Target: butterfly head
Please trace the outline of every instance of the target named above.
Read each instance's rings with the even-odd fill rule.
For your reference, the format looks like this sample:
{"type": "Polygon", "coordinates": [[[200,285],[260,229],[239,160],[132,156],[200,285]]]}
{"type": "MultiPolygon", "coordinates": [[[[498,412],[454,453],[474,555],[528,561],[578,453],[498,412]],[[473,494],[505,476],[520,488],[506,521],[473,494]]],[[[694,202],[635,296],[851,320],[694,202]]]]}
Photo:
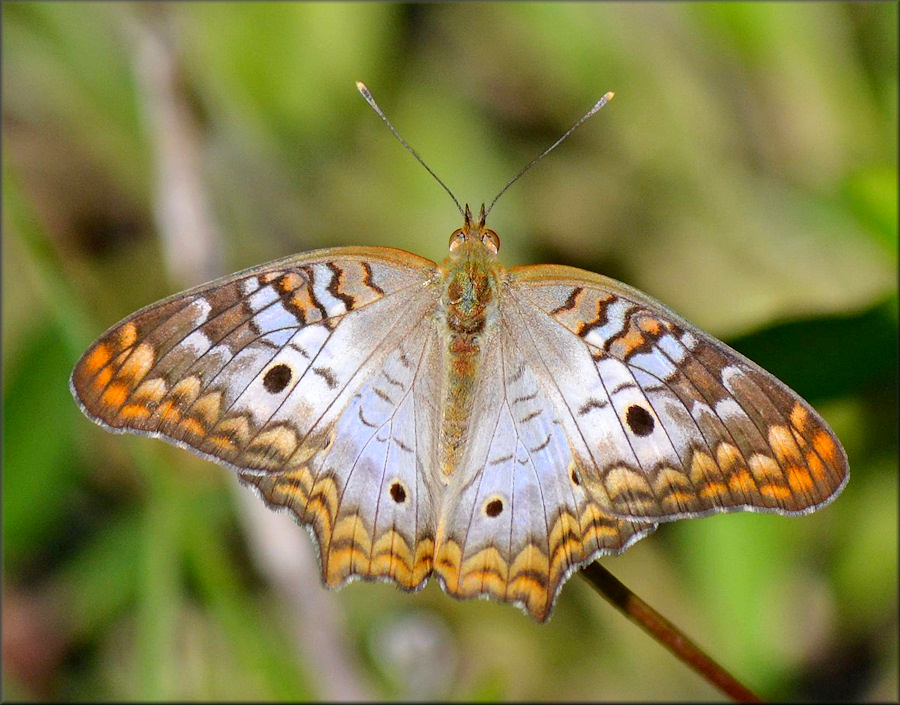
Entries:
{"type": "Polygon", "coordinates": [[[468,204],[466,204],[464,212],[464,223],[463,227],[454,231],[450,237],[449,248],[452,256],[461,257],[474,252],[485,253],[492,257],[498,253],[500,244],[499,237],[496,232],[485,226],[486,217],[485,204],[481,206],[480,214],[477,221],[474,218],[468,204]]]}

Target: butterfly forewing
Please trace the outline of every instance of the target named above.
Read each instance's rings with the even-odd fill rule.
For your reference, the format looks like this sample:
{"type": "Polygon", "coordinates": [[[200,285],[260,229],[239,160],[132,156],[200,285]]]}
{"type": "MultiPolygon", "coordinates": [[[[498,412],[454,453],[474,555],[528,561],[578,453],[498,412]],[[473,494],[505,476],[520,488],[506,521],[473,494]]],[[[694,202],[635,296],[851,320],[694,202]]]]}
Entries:
{"type": "Polygon", "coordinates": [[[517,285],[511,288],[525,314],[524,323],[535,339],[551,337],[557,342],[543,347],[563,396],[586,449],[585,485],[599,497],[608,498],[607,511],[625,518],[660,521],[720,511],[747,509],[793,514],[811,511],[834,497],[848,479],[846,456],[839,442],[820,416],[801,398],[769,374],[721,342],[703,333],[646,295],[605,277],[567,267],[545,266],[512,270],[517,285]],[[550,332],[561,325],[570,334],[566,340],[550,332]]]}
{"type": "Polygon", "coordinates": [[[409,314],[429,308],[422,300],[424,282],[432,275],[434,263],[394,249],[346,249],[314,252],[271,263],[202,286],[147,307],[108,330],[79,360],[70,379],[73,392],[89,417],[110,428],[160,437],[242,470],[274,471],[313,451],[326,437],[326,419],[335,417],[341,403],[349,403],[353,383],[361,384],[360,371],[379,363],[379,357],[388,354],[384,342],[394,328],[412,325],[409,314]],[[384,325],[374,328],[358,315],[372,306],[384,325]]]}

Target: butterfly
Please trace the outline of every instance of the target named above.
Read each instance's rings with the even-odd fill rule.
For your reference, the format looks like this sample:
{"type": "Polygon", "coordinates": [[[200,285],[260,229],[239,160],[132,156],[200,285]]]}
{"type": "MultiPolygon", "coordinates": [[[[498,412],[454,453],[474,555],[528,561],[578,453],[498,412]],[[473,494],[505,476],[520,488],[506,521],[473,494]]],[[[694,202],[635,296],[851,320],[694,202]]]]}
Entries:
{"type": "Polygon", "coordinates": [[[311,251],[257,266],[180,293],[142,309],[110,328],[78,360],[69,388],[86,416],[108,430],[157,437],[231,469],[272,508],[287,510],[312,533],[325,586],[337,587],[355,579],[386,580],[415,591],[433,575],[448,594],[458,598],[489,597],[518,605],[538,621],[546,620],[564,583],[573,572],[603,555],[620,553],[664,522],[742,509],[796,516],[816,510],[836,497],[849,479],[847,456],[835,434],[812,407],[775,377],[642,292],[601,275],[559,264],[504,268],[498,263],[499,236],[486,226],[487,208],[476,218],[466,205],[443,264],[388,247],[343,247],[311,251]]]}

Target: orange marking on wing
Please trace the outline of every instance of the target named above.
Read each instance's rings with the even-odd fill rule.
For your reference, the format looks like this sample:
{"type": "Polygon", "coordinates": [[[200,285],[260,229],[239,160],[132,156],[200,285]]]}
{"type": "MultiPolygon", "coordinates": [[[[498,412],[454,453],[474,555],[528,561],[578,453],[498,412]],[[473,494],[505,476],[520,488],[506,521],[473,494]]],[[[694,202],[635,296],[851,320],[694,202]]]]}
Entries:
{"type": "Polygon", "coordinates": [[[806,439],[795,427],[791,426],[790,428],[793,437],[799,449],[804,452],[809,448],[809,444],[806,439]]]}
{"type": "Polygon", "coordinates": [[[233,454],[236,450],[236,446],[229,438],[219,435],[211,436],[206,439],[206,443],[213,446],[214,450],[214,454],[219,455],[233,454]]]}
{"type": "Polygon", "coordinates": [[[332,533],[331,546],[337,543],[342,544],[336,549],[332,548],[329,553],[329,565],[336,560],[335,567],[339,570],[343,570],[337,566],[344,562],[349,573],[368,575],[371,552],[371,540],[363,522],[359,516],[354,514],[341,519],[336,523],[332,533]]]}
{"type": "Polygon", "coordinates": [[[806,461],[811,473],[816,477],[823,478],[827,475],[827,470],[820,457],[812,450],[811,450],[806,453],[806,461]]]}
{"type": "Polygon", "coordinates": [[[167,423],[176,424],[179,420],[181,416],[181,413],[172,400],[167,400],[159,405],[157,412],[161,418],[162,422],[167,423]]]}
{"type": "Polygon", "coordinates": [[[355,544],[341,546],[335,550],[329,552],[328,567],[325,575],[326,584],[333,587],[339,583],[350,573],[359,572],[358,568],[367,565],[368,556],[355,544]]]}
{"type": "Polygon", "coordinates": [[[461,551],[459,546],[454,540],[447,540],[442,543],[435,557],[435,563],[442,567],[446,567],[455,569],[459,566],[461,558],[461,551]]]}
{"type": "Polygon", "coordinates": [[[392,551],[387,551],[373,557],[367,572],[371,575],[378,575],[389,576],[396,581],[405,587],[412,587],[418,583],[413,580],[413,572],[410,566],[392,551]]]}
{"type": "Polygon", "coordinates": [[[697,450],[693,452],[691,460],[690,481],[696,485],[701,485],[713,478],[717,478],[720,474],[718,466],[711,456],[703,451],[697,450]]]}
{"type": "Polygon", "coordinates": [[[472,594],[486,590],[501,597],[505,594],[506,578],[508,568],[506,563],[495,546],[483,549],[467,560],[461,569],[461,593],[472,594]]]}
{"type": "Polygon", "coordinates": [[[784,464],[788,464],[794,462],[802,462],[802,458],[800,454],[791,431],[788,427],[781,425],[774,425],[769,429],[768,436],[769,443],[779,461],[784,464]]]}
{"type": "Polygon", "coordinates": [[[507,594],[509,598],[520,600],[525,606],[529,613],[538,620],[542,620],[546,617],[549,604],[549,593],[544,583],[536,578],[532,573],[517,574],[509,583],[507,587],[507,594]]]}
{"type": "MultiPolygon", "coordinates": [[[[304,469],[298,472],[285,473],[279,476],[274,485],[274,490],[283,501],[285,505],[293,505],[302,508],[306,506],[309,498],[307,487],[309,479],[308,474],[304,469]]],[[[214,437],[209,440],[217,439],[220,437],[214,437]]]]}
{"type": "Polygon", "coordinates": [[[210,425],[214,424],[219,418],[222,398],[222,393],[217,391],[206,394],[197,400],[193,406],[193,412],[196,416],[201,417],[210,425]]]}
{"type": "Polygon", "coordinates": [[[522,572],[531,571],[544,575],[549,574],[549,563],[547,557],[538,547],[533,544],[528,544],[516,557],[510,567],[510,575],[522,572]]]}
{"type": "Polygon", "coordinates": [[[630,325],[625,336],[619,340],[624,346],[624,354],[629,355],[637,348],[641,346],[646,342],[644,337],[638,328],[630,325]]]}
{"type": "Polygon", "coordinates": [[[368,572],[373,575],[388,575],[407,587],[413,587],[413,571],[412,562],[413,558],[406,540],[399,533],[392,529],[381,535],[373,544],[371,552],[372,556],[368,572]]]}
{"type": "Polygon", "coordinates": [[[643,316],[638,319],[637,324],[642,331],[651,335],[656,336],[660,334],[662,327],[659,320],[643,316]]]}
{"type": "Polygon", "coordinates": [[[387,554],[391,554],[399,558],[408,564],[412,561],[412,556],[408,544],[401,534],[396,531],[391,529],[381,535],[375,542],[372,547],[372,552],[376,557],[387,554]]]}
{"type": "Polygon", "coordinates": [[[82,363],[85,368],[92,373],[98,372],[102,367],[108,363],[111,358],[111,354],[106,343],[100,343],[89,353],[82,363]]]}
{"type": "Polygon", "coordinates": [[[93,386],[98,390],[104,390],[112,378],[113,374],[113,369],[107,366],[101,370],[96,376],[93,382],[93,386]]]}
{"type": "Polygon", "coordinates": [[[297,447],[297,441],[296,434],[290,429],[284,426],[275,426],[275,427],[259,433],[248,450],[255,451],[271,455],[271,451],[275,449],[282,458],[288,458],[297,447]]]}
{"type": "Polygon", "coordinates": [[[339,499],[336,484],[332,478],[326,476],[317,480],[313,486],[310,494],[311,498],[311,503],[319,497],[322,506],[329,516],[329,521],[333,521],[333,519],[337,514],[339,499]]]}
{"type": "Polygon", "coordinates": [[[324,537],[320,542],[320,547],[323,552],[327,550],[332,526],[332,516],[325,500],[319,495],[311,495],[306,507],[304,514],[304,520],[310,522],[316,530],[317,536],[324,537]]]}
{"type": "Polygon", "coordinates": [[[292,306],[300,311],[303,315],[304,320],[308,321],[321,319],[321,314],[315,306],[310,291],[305,287],[296,291],[291,298],[290,302],[292,306]]]}
{"type": "Polygon", "coordinates": [[[300,487],[305,495],[309,495],[311,491],[313,483],[313,476],[308,467],[304,465],[296,469],[282,473],[280,476],[284,481],[288,481],[300,487]]]}
{"type": "Polygon", "coordinates": [[[597,523],[593,524],[593,530],[598,538],[609,538],[619,536],[619,531],[615,526],[605,523],[597,523]]]}
{"type": "Polygon", "coordinates": [[[716,459],[720,468],[727,473],[737,469],[743,469],[744,465],[744,459],[739,449],[733,444],[726,442],[721,442],[716,449],[716,459]]]}
{"type": "Polygon", "coordinates": [[[312,478],[305,467],[296,468],[296,469],[278,473],[275,482],[275,486],[281,491],[288,492],[290,488],[298,486],[302,487],[304,492],[308,492],[309,488],[309,483],[312,478]]]}
{"type": "Polygon", "coordinates": [[[799,403],[795,403],[790,415],[790,420],[793,426],[800,430],[804,429],[809,417],[809,413],[806,408],[799,403]]]}
{"type": "Polygon", "coordinates": [[[837,450],[836,445],[829,434],[825,430],[820,430],[813,436],[813,446],[823,460],[830,464],[835,464],[837,457],[837,450]]]}
{"type": "Polygon", "coordinates": [[[787,469],[787,477],[789,486],[794,493],[807,493],[814,488],[814,482],[812,478],[805,468],[798,466],[789,466],[787,469]]]}
{"type": "Polygon", "coordinates": [[[367,554],[371,552],[371,542],[364,523],[357,513],[342,518],[335,524],[332,536],[332,541],[339,541],[343,539],[347,539],[352,543],[358,545],[363,552],[367,554]]]}
{"type": "Polygon", "coordinates": [[[551,551],[550,570],[551,582],[555,582],[572,564],[577,562],[582,559],[584,554],[583,547],[582,538],[580,535],[577,539],[572,537],[562,543],[556,545],[551,551]]]}
{"type": "Polygon", "coordinates": [[[116,355],[112,362],[112,367],[118,370],[129,356],[131,352],[131,348],[127,348],[116,355]]]}
{"type": "Polygon", "coordinates": [[[180,428],[184,429],[186,433],[201,437],[206,434],[206,430],[202,423],[196,419],[192,418],[183,418],[179,425],[180,428]]]}
{"type": "Polygon", "coordinates": [[[760,493],[765,496],[779,500],[789,499],[792,495],[790,489],[782,485],[772,483],[760,484],[760,493]]]}
{"type": "Polygon", "coordinates": [[[117,341],[119,349],[127,349],[135,344],[137,337],[137,328],[133,322],[129,322],[122,326],[117,333],[117,341]]]}
{"type": "Polygon", "coordinates": [[[290,272],[281,278],[279,285],[280,287],[285,293],[293,291],[302,286],[305,282],[304,278],[294,272],[290,272]]]}
{"type": "Polygon", "coordinates": [[[112,383],[102,395],[102,402],[109,407],[117,407],[122,405],[128,397],[129,387],[123,383],[112,383]]]}
{"type": "Polygon", "coordinates": [[[639,329],[633,325],[629,325],[624,335],[615,339],[609,347],[609,353],[616,357],[623,358],[631,354],[635,349],[644,344],[645,340],[639,329]]]}
{"type": "Polygon", "coordinates": [[[606,486],[609,493],[613,498],[617,498],[621,495],[630,492],[645,492],[652,495],[652,491],[646,479],[635,471],[625,466],[611,468],[606,475],[606,486]]]}
{"type": "Polygon", "coordinates": [[[155,403],[159,402],[165,395],[168,388],[166,382],[161,378],[156,378],[143,381],[133,393],[132,395],[135,400],[145,401],[155,403]]]}
{"type": "Polygon", "coordinates": [[[591,503],[586,506],[584,511],[581,516],[580,521],[582,527],[583,543],[585,547],[592,546],[602,545],[607,538],[618,536],[618,531],[609,525],[607,517],[599,510],[595,504],[591,503]]]}
{"type": "Polygon", "coordinates": [[[753,478],[747,470],[741,469],[732,475],[728,480],[729,488],[735,492],[740,492],[746,495],[751,496],[756,493],[757,487],[753,478]]]}
{"type": "Polygon", "coordinates": [[[248,420],[242,415],[227,418],[218,425],[217,430],[233,437],[240,443],[245,443],[248,439],[250,435],[250,428],[248,420]]]}
{"type": "Polygon", "coordinates": [[[694,497],[687,493],[675,490],[662,497],[661,503],[668,508],[677,511],[684,511],[689,510],[694,497]]]}
{"type": "Polygon", "coordinates": [[[149,417],[151,413],[150,409],[145,406],[137,404],[126,404],[119,412],[119,417],[125,420],[136,421],[140,421],[149,417]]]}
{"type": "Polygon", "coordinates": [[[434,558],[434,569],[443,579],[448,590],[454,591],[457,589],[459,581],[459,568],[461,560],[461,551],[459,546],[454,540],[445,540],[440,546],[434,558]]]}
{"type": "Polygon", "coordinates": [[[660,493],[673,488],[690,491],[691,487],[690,481],[684,473],[672,467],[666,467],[659,470],[653,484],[656,490],[660,493]]]}
{"type": "Polygon", "coordinates": [[[699,493],[702,499],[710,499],[726,495],[728,492],[728,487],[724,484],[720,482],[709,482],[706,486],[702,487],[699,493]]]}
{"type": "Polygon", "coordinates": [[[200,378],[193,376],[189,376],[179,381],[172,389],[170,394],[174,398],[179,398],[187,405],[193,402],[199,394],[201,386],[200,378]]]}
{"type": "Polygon", "coordinates": [[[554,546],[554,554],[559,547],[565,546],[572,542],[574,536],[576,543],[582,534],[579,521],[570,513],[565,511],[561,513],[551,529],[548,540],[550,546],[554,546]]]}
{"type": "Polygon", "coordinates": [[[602,516],[594,503],[588,503],[579,518],[581,533],[586,536],[591,529],[595,520],[601,518],[602,516]]]}
{"type": "Polygon", "coordinates": [[[488,568],[483,569],[464,574],[461,582],[460,595],[466,597],[473,596],[479,594],[489,594],[501,599],[505,598],[507,591],[507,585],[504,579],[493,570],[488,568]]]}
{"type": "Polygon", "coordinates": [[[776,460],[768,456],[758,453],[751,455],[749,462],[750,469],[755,477],[764,481],[781,481],[783,478],[783,472],[776,460]]]}
{"type": "Polygon", "coordinates": [[[124,362],[119,371],[118,376],[124,378],[130,378],[136,382],[144,377],[151,368],[156,358],[154,350],[149,344],[141,342],[124,362]]]}
{"type": "Polygon", "coordinates": [[[525,602],[527,608],[531,613],[536,615],[542,612],[541,608],[546,604],[547,598],[547,592],[544,584],[532,576],[527,574],[515,576],[510,582],[507,587],[507,592],[508,596],[525,602]]]}
{"type": "Polygon", "coordinates": [[[434,539],[426,538],[418,540],[415,546],[415,556],[412,581],[414,585],[419,583],[432,572],[434,565],[434,539]]]}
{"type": "Polygon", "coordinates": [[[139,404],[127,404],[120,409],[119,410],[119,418],[128,421],[142,421],[150,416],[150,409],[139,404]]]}

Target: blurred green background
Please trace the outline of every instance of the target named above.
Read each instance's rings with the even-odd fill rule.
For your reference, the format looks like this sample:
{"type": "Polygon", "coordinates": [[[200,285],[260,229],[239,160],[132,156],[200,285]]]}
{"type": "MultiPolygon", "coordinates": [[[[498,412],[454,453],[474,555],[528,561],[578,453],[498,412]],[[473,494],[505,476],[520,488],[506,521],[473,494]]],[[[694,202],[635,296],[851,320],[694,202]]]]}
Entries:
{"type": "Polygon", "coordinates": [[[444,193],[399,145],[356,92],[353,81],[364,80],[399,130],[463,201],[479,206],[608,90],[618,92],[614,101],[509,191],[491,214],[506,266],[554,261],[601,272],[639,287],[772,371],[817,407],[842,439],[850,459],[851,483],[834,504],[805,518],[736,514],[671,524],[604,565],[766,699],[898,699],[897,184],[897,3],[442,4],[2,3],[3,211],[3,696],[6,700],[413,698],[484,699],[716,699],[722,696],[572,577],[546,626],[503,604],[452,601],[434,584],[411,596],[388,585],[357,583],[333,593],[320,587],[309,539],[299,527],[269,512],[225,470],[157,441],[107,434],[82,416],[66,389],[71,366],[92,339],[131,311],[196,282],[288,254],[326,246],[387,244],[440,260],[460,216],[444,193]]]}

